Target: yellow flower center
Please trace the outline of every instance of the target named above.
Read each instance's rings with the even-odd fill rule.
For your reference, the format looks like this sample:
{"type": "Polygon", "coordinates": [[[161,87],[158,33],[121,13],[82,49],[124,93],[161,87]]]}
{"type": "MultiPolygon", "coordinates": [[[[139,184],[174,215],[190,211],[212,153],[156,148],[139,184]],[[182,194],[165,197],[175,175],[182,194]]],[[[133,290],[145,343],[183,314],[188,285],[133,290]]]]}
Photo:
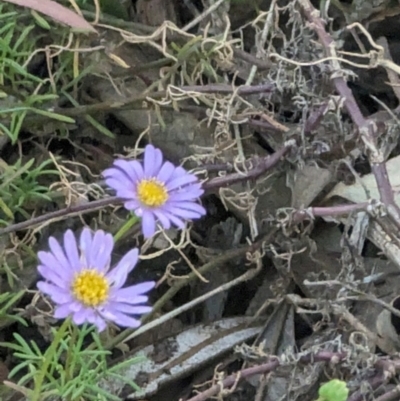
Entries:
{"type": "Polygon", "coordinates": [[[72,284],[72,291],[76,299],[83,304],[88,307],[94,307],[98,306],[104,302],[108,298],[109,294],[109,284],[106,278],[100,273],[94,269],[86,269],[76,274],[72,284]]]}
{"type": "Polygon", "coordinates": [[[140,182],[137,187],[137,194],[140,201],[145,205],[151,207],[157,207],[161,206],[167,202],[168,198],[168,193],[165,185],[154,178],[150,179],[145,179],[140,182]]]}

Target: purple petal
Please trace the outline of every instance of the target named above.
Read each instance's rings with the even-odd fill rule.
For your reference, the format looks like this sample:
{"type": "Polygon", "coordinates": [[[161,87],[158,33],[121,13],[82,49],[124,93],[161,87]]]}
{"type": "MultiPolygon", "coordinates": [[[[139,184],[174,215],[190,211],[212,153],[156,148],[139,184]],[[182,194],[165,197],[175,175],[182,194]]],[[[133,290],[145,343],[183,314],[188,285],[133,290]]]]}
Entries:
{"type": "Polygon", "coordinates": [[[166,184],[168,191],[171,191],[175,189],[197,181],[198,179],[195,175],[191,174],[186,174],[186,175],[176,178],[170,181],[166,184]]]}
{"type": "Polygon", "coordinates": [[[128,171],[129,175],[131,178],[133,183],[134,183],[140,180],[144,177],[144,173],[142,163],[136,160],[130,160],[127,166],[126,167],[126,171],[128,171]]]}
{"type": "Polygon", "coordinates": [[[88,308],[81,308],[80,310],[74,313],[73,312],[73,317],[72,319],[75,324],[80,325],[88,321],[89,317],[95,313],[96,312],[92,309],[88,308]]]}
{"type": "Polygon", "coordinates": [[[79,258],[78,250],[76,241],[75,236],[71,230],[67,230],[65,234],[64,235],[64,248],[71,268],[76,271],[77,270],[80,263],[79,258]]]}
{"type": "Polygon", "coordinates": [[[38,253],[38,257],[40,261],[42,264],[50,269],[61,278],[66,281],[70,281],[72,277],[73,272],[69,269],[64,269],[62,266],[52,253],[48,252],[39,251],[38,253]]]}
{"type": "Polygon", "coordinates": [[[144,158],[144,173],[145,177],[149,177],[147,178],[153,177],[157,174],[162,164],[163,158],[162,154],[160,150],[155,148],[154,146],[149,144],[145,147],[144,158]]]}
{"type": "Polygon", "coordinates": [[[108,168],[102,172],[102,176],[106,179],[110,179],[111,178],[115,179],[119,181],[125,181],[129,179],[129,177],[124,171],[124,169],[119,168],[114,165],[118,162],[118,160],[113,162],[115,163],[112,167],[108,168]]]}
{"type": "Polygon", "coordinates": [[[171,223],[170,221],[165,215],[162,210],[154,210],[153,212],[156,217],[161,224],[165,230],[167,230],[171,227],[171,223]]]}
{"type": "Polygon", "coordinates": [[[125,327],[136,328],[140,326],[141,322],[138,320],[122,313],[112,310],[108,310],[104,311],[103,315],[107,320],[112,321],[118,325],[119,326],[125,327]]]}
{"type": "Polygon", "coordinates": [[[144,304],[148,302],[148,296],[142,295],[132,296],[132,294],[128,294],[124,297],[119,293],[124,289],[119,289],[110,295],[110,300],[111,298],[110,304],[114,304],[118,302],[132,304],[130,305],[144,304]]]}
{"type": "Polygon", "coordinates": [[[173,164],[167,161],[162,165],[162,166],[156,177],[160,182],[162,182],[166,183],[170,179],[174,172],[176,168],[175,167],[173,164]]]}
{"type": "Polygon", "coordinates": [[[111,234],[107,234],[102,230],[97,230],[95,233],[89,255],[88,260],[89,266],[96,269],[99,271],[104,272],[108,270],[111,258],[111,254],[114,244],[111,234]]]}
{"type": "Polygon", "coordinates": [[[189,207],[181,207],[181,203],[170,203],[172,204],[168,204],[163,207],[163,212],[169,213],[179,218],[186,219],[197,219],[201,217],[205,214],[205,210],[199,205],[196,205],[201,207],[197,208],[191,208],[195,210],[190,210],[189,207]]]}
{"type": "Polygon", "coordinates": [[[72,314],[69,303],[65,303],[56,307],[54,313],[54,317],[58,319],[62,319],[67,317],[72,314]]]}
{"type": "Polygon", "coordinates": [[[74,313],[78,312],[84,308],[85,308],[83,304],[80,302],[74,299],[73,300],[73,301],[69,303],[69,306],[72,312],[74,313]]]}
{"type": "Polygon", "coordinates": [[[179,218],[167,210],[163,210],[163,212],[168,219],[177,227],[181,229],[184,229],[185,227],[185,223],[179,218]]]}
{"type": "Polygon", "coordinates": [[[134,210],[134,214],[138,217],[141,218],[143,215],[145,209],[141,206],[139,207],[134,210]]]}
{"type": "Polygon", "coordinates": [[[203,216],[197,212],[191,211],[177,207],[169,207],[167,211],[176,216],[179,216],[179,218],[182,218],[186,220],[193,219],[197,219],[203,216]]]}
{"type": "Polygon", "coordinates": [[[170,178],[169,181],[172,181],[176,179],[177,178],[182,177],[187,175],[188,173],[183,167],[179,166],[178,166],[174,169],[173,173],[170,178]]]}
{"type": "Polygon", "coordinates": [[[153,236],[156,230],[156,224],[154,215],[151,211],[145,210],[143,211],[142,222],[142,226],[143,234],[145,238],[149,238],[153,236]]]}
{"type": "MultiPolygon", "coordinates": [[[[142,175],[138,175],[138,171],[135,165],[139,163],[136,161],[129,161],[121,159],[114,161],[114,165],[118,167],[118,169],[122,174],[123,172],[123,176],[119,175],[118,178],[121,182],[132,183],[136,182],[142,175]]],[[[117,178],[117,176],[114,177],[117,178]]]]}
{"type": "MultiPolygon", "coordinates": [[[[114,181],[117,187],[129,183],[133,184],[133,181],[129,175],[122,169],[113,167],[104,171],[103,173],[106,183],[110,180],[114,181]]],[[[115,187],[111,185],[110,185],[113,189],[115,187]]]]}
{"type": "Polygon", "coordinates": [[[37,284],[37,288],[43,293],[47,295],[51,298],[53,302],[60,304],[63,304],[71,301],[72,299],[70,292],[55,285],[43,281],[39,281],[37,284]]]}
{"type": "Polygon", "coordinates": [[[101,247],[96,258],[96,265],[99,270],[101,267],[103,272],[107,272],[110,266],[111,260],[111,254],[114,247],[114,240],[111,234],[107,233],[105,236],[101,247]]]}
{"type": "Polygon", "coordinates": [[[121,288],[124,284],[127,278],[128,273],[134,268],[138,260],[138,256],[139,252],[137,248],[135,248],[128,252],[121,260],[112,271],[109,272],[106,276],[109,282],[113,283],[113,288],[121,288]]]}
{"type": "Polygon", "coordinates": [[[133,199],[137,196],[135,190],[131,189],[123,188],[125,189],[118,190],[117,192],[117,196],[124,199],[129,199],[129,200],[133,199]]]}
{"type": "Polygon", "coordinates": [[[58,242],[54,237],[50,237],[49,240],[49,245],[52,252],[55,258],[57,259],[64,269],[70,270],[71,268],[68,259],[67,259],[63,250],[58,242]]]}
{"type": "Polygon", "coordinates": [[[156,149],[156,155],[155,153],[156,158],[154,162],[153,168],[153,172],[152,176],[157,176],[163,164],[163,157],[162,153],[160,149],[156,149]]]}
{"type": "Polygon", "coordinates": [[[167,206],[171,205],[173,207],[180,208],[178,209],[183,209],[198,213],[200,215],[205,215],[206,211],[203,206],[195,202],[181,201],[183,202],[176,202],[172,203],[172,202],[167,206]]]}
{"type": "Polygon", "coordinates": [[[126,202],[125,201],[124,205],[127,210],[135,210],[142,206],[138,200],[130,200],[126,202]]]}
{"type": "Polygon", "coordinates": [[[98,314],[97,313],[92,316],[93,323],[97,328],[98,332],[102,332],[107,326],[107,324],[104,318],[98,314]]]}
{"type": "Polygon", "coordinates": [[[178,201],[187,201],[199,198],[202,194],[203,196],[204,190],[202,189],[196,189],[192,190],[185,188],[185,191],[174,191],[169,194],[169,201],[173,202],[178,201]]]}
{"type": "Polygon", "coordinates": [[[119,302],[115,302],[115,303],[110,304],[110,310],[128,314],[133,315],[140,315],[145,314],[151,312],[152,308],[149,306],[137,306],[131,305],[124,303],[119,302]]]}
{"type": "Polygon", "coordinates": [[[119,289],[113,294],[115,298],[112,299],[115,301],[121,301],[128,300],[125,302],[130,302],[130,300],[135,300],[135,298],[141,295],[146,293],[152,289],[154,288],[156,283],[152,281],[148,282],[145,282],[131,286],[119,289]]]}
{"type": "Polygon", "coordinates": [[[92,235],[90,230],[86,226],[82,231],[80,238],[80,243],[81,259],[81,263],[80,270],[84,268],[88,268],[89,267],[88,260],[87,261],[92,245],[92,235]]]}
{"type": "Polygon", "coordinates": [[[69,286],[69,280],[68,282],[61,277],[52,269],[45,265],[38,265],[38,270],[41,275],[45,280],[54,284],[58,287],[68,290],[69,286]]]}
{"type": "Polygon", "coordinates": [[[104,237],[105,234],[103,230],[98,230],[94,232],[91,247],[85,251],[88,265],[88,267],[93,268],[97,268],[96,259],[96,257],[97,253],[102,245],[104,237]]]}
{"type": "Polygon", "coordinates": [[[152,177],[152,166],[155,160],[155,149],[153,145],[149,144],[145,147],[144,153],[143,160],[144,177],[152,177]]]}
{"type": "Polygon", "coordinates": [[[105,183],[116,192],[119,197],[125,198],[129,199],[133,197],[135,192],[134,193],[133,184],[127,184],[127,182],[122,182],[117,180],[113,178],[109,178],[105,180],[105,183]]]}

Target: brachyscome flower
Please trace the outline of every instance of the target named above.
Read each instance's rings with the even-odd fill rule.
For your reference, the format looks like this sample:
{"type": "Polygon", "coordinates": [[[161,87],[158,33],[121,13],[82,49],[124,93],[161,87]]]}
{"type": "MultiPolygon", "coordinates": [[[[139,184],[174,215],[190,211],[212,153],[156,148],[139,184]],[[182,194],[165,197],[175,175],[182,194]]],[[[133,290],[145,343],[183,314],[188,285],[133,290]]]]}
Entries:
{"type": "Polygon", "coordinates": [[[103,174],[107,185],[116,191],[117,196],[125,200],[125,208],[133,211],[138,216],[142,218],[142,228],[144,236],[148,238],[155,234],[157,221],[166,229],[170,229],[172,224],[183,230],[186,219],[198,219],[206,213],[205,209],[195,200],[202,195],[204,191],[195,175],[187,172],[184,168],[175,166],[168,161],[164,162],[162,152],[151,145],[146,145],[144,153],[143,163],[136,160],[116,160],[111,168],[105,170],[103,174]]]}
{"type": "Polygon", "coordinates": [[[71,316],[74,323],[79,325],[87,322],[96,325],[99,331],[104,330],[108,322],[113,322],[119,326],[135,328],[140,325],[140,321],[134,317],[151,311],[151,307],[142,305],[147,302],[148,297],[144,295],[155,286],[155,282],[147,282],[123,288],[129,272],[134,268],[138,260],[138,249],[133,249],[126,254],[114,268],[110,269],[111,255],[114,244],[112,235],[100,230],[96,231],[93,236],[87,227],[82,231],[78,244],[71,230],[65,231],[63,245],[51,236],[49,242],[50,252],[39,251],[38,256],[40,263],[38,270],[44,280],[38,282],[37,286],[43,293],[48,295],[56,305],[54,317],[59,318],[64,318],[71,316]]]}

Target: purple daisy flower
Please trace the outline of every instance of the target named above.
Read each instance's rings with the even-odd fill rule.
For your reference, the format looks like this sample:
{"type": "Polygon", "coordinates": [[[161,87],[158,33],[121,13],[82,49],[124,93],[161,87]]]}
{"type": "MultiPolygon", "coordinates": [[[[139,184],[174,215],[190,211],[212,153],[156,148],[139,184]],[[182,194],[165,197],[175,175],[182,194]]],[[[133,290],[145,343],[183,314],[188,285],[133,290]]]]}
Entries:
{"type": "Polygon", "coordinates": [[[119,326],[136,328],[140,325],[140,321],[134,317],[151,311],[151,307],[142,305],[148,301],[148,297],[144,295],[155,286],[155,282],[147,282],[123,288],[128,275],[136,265],[139,253],[137,248],[133,249],[126,254],[114,268],[110,270],[111,255],[114,244],[112,235],[100,230],[96,231],[93,236],[90,229],[86,228],[82,231],[78,244],[71,230],[65,231],[63,247],[53,236],[49,238],[50,252],[39,251],[38,256],[40,263],[38,270],[44,280],[37,283],[39,290],[48,295],[56,305],[54,317],[59,318],[65,318],[71,316],[74,323],[79,325],[87,322],[96,325],[99,331],[104,330],[108,321],[113,322],[119,326]]]}
{"type": "Polygon", "coordinates": [[[133,211],[137,216],[142,218],[142,228],[144,236],[148,238],[155,234],[156,228],[156,222],[160,222],[164,229],[169,229],[172,224],[183,230],[186,219],[196,219],[206,214],[205,208],[196,201],[204,192],[200,183],[195,175],[187,172],[184,168],[175,166],[167,161],[163,162],[162,151],[149,144],[145,147],[143,164],[136,160],[129,161],[120,159],[115,161],[113,167],[105,170],[103,174],[107,185],[116,191],[117,196],[125,200],[125,208],[133,211]]]}

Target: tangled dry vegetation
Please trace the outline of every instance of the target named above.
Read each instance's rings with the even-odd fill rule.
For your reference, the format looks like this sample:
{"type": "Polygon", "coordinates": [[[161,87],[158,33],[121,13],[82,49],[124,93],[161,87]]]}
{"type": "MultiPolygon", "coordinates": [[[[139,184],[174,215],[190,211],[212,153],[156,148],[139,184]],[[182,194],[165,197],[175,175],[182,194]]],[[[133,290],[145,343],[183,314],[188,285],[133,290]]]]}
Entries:
{"type": "MultiPolygon", "coordinates": [[[[103,383],[119,399],[150,398],[203,400],[219,395],[232,400],[316,400],[320,384],[334,377],[345,381],[350,391],[349,400],[399,400],[400,342],[400,214],[398,193],[400,161],[398,107],[400,97],[399,4],[395,1],[223,0],[140,0],[111,6],[104,1],[103,12],[85,2],[72,2],[97,32],[82,35],[49,20],[49,29],[31,25],[33,16],[27,11],[21,14],[8,42],[14,44],[27,28],[25,49],[3,54],[0,113],[0,221],[1,292],[10,296],[2,300],[1,338],[11,342],[15,332],[45,348],[51,338],[50,327],[57,325],[48,302],[35,292],[37,255],[50,235],[57,236],[68,228],[78,232],[83,225],[115,233],[126,221],[126,212],[105,188],[100,173],[111,164],[115,156],[136,157],[139,149],[149,142],[160,148],[168,159],[195,171],[204,180],[206,216],[183,231],[170,230],[144,242],[136,226],[127,227],[116,249],[117,257],[133,246],[141,246],[141,262],[131,280],[159,280],[152,297],[153,311],[138,331],[109,332],[105,342],[113,351],[109,365],[130,355],[146,355],[147,363],[126,367],[125,373],[143,389],[139,391],[116,382],[103,383]],[[29,321],[27,328],[19,322],[20,317],[29,321]],[[22,68],[10,73],[17,63],[22,68]]],[[[3,384],[3,400],[22,399],[18,373],[3,384]]],[[[2,368],[4,379],[16,363],[16,356],[4,347],[2,368]]],[[[3,5],[1,18],[7,22],[7,12],[15,12],[15,6],[3,5]]]]}

